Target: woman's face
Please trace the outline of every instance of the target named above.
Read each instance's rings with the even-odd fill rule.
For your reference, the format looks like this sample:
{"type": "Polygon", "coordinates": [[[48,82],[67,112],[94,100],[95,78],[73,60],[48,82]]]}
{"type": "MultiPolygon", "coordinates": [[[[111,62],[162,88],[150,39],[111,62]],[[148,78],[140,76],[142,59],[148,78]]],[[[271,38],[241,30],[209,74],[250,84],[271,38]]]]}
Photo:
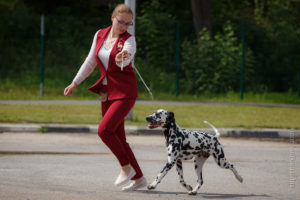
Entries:
{"type": "Polygon", "coordinates": [[[132,23],[133,16],[131,14],[125,13],[119,13],[118,15],[114,16],[112,16],[112,24],[114,31],[115,31],[119,34],[121,34],[128,30],[128,27],[133,24],[132,23]]]}

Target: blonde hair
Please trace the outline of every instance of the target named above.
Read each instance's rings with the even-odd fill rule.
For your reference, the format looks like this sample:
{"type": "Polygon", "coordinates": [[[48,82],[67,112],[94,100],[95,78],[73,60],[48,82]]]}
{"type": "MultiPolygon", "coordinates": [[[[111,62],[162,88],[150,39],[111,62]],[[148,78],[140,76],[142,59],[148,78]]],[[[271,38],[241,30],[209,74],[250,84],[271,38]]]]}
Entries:
{"type": "Polygon", "coordinates": [[[114,17],[118,15],[120,13],[124,13],[131,14],[133,17],[133,13],[130,7],[124,4],[118,4],[115,8],[112,13],[112,17],[113,15],[114,17]]]}

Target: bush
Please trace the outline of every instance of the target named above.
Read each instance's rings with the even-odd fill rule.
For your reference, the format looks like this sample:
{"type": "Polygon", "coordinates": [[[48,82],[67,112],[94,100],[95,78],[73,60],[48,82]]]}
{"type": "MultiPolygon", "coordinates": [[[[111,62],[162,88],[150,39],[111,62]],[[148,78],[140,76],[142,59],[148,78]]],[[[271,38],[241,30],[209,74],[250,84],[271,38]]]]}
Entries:
{"type": "MultiPolygon", "coordinates": [[[[217,33],[212,39],[209,32],[204,28],[199,34],[199,38],[193,41],[185,40],[182,45],[182,67],[185,74],[186,85],[184,89],[190,93],[199,94],[205,92],[211,92],[215,93],[222,92],[235,91],[239,89],[240,79],[241,57],[241,45],[236,38],[231,24],[228,21],[223,28],[223,33],[217,33]]],[[[245,78],[248,82],[252,73],[252,69],[254,62],[251,50],[247,49],[246,54],[247,61],[245,74],[245,78]]]]}

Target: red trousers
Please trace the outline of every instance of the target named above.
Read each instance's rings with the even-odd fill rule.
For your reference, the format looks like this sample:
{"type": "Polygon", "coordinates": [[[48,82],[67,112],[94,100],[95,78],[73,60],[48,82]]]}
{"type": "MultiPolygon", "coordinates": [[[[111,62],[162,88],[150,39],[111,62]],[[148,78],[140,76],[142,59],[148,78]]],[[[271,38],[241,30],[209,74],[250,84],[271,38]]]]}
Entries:
{"type": "Polygon", "coordinates": [[[143,176],[142,172],[132,151],[129,145],[126,141],[126,138],[124,126],[124,120],[126,116],[129,112],[135,103],[135,99],[120,99],[122,100],[117,100],[102,102],[102,119],[99,126],[98,131],[99,136],[117,158],[121,166],[124,166],[129,164],[135,169],[136,175],[131,179],[133,180],[137,179],[143,176]]]}

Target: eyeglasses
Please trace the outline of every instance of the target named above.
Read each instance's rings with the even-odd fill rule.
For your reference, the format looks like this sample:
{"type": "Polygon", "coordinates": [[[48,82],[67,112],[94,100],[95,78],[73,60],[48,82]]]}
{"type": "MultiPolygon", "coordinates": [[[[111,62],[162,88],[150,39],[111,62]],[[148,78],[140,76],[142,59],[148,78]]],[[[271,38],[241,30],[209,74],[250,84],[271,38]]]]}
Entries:
{"type": "Polygon", "coordinates": [[[132,26],[133,24],[133,22],[127,23],[124,22],[117,19],[119,18],[115,17],[119,25],[128,26],[132,26]]]}

